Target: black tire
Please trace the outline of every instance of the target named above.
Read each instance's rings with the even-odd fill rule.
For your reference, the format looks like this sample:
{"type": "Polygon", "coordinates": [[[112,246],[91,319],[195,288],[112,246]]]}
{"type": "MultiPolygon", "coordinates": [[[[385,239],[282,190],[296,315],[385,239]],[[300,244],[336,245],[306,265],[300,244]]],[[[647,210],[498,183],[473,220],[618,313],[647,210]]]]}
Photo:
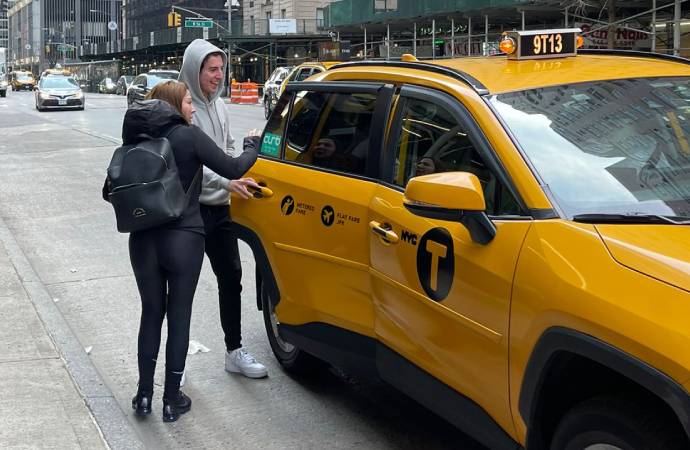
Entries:
{"type": "Polygon", "coordinates": [[[264,102],[264,114],[266,119],[269,119],[271,113],[270,104],[270,99],[266,98],[265,98],[263,104],[264,102]]]}
{"type": "Polygon", "coordinates": [[[5,98],[6,96],[6,91],[2,91],[1,93],[0,91],[0,97],[5,98]]]}
{"type": "Polygon", "coordinates": [[[615,397],[597,397],[580,403],[567,412],[558,425],[550,446],[550,450],[583,450],[593,446],[608,445],[607,449],[616,448],[623,450],[680,450],[687,449],[687,440],[674,428],[673,423],[653,408],[627,399],[615,397]]]}
{"type": "Polygon", "coordinates": [[[263,318],[270,346],[276,358],[283,368],[289,373],[299,375],[312,375],[320,373],[328,366],[326,362],[321,360],[291,344],[283,340],[279,335],[277,331],[277,320],[271,306],[269,296],[262,283],[258,295],[261,295],[263,318]]]}

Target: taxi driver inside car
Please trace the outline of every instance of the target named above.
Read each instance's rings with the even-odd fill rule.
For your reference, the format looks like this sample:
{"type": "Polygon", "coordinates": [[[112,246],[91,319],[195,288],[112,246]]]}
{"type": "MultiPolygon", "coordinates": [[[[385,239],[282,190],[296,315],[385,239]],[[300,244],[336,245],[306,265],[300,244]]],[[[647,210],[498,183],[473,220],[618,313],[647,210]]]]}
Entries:
{"type": "Polygon", "coordinates": [[[506,32],[500,44],[506,56],[420,62],[410,55],[394,62],[378,61],[343,63],[303,83],[289,83],[264,131],[262,156],[250,173],[262,186],[263,202],[239,202],[232,217],[245,231],[260,268],[257,292],[272,350],[285,369],[297,371],[315,358],[353,370],[373,360],[373,371],[493,448],[568,448],[583,439],[602,439],[574,449],[625,441],[616,448],[674,448],[655,444],[680,435],[687,449],[690,410],[688,345],[690,229],[673,225],[690,224],[690,146],[686,131],[690,126],[690,62],[663,55],[588,51],[575,58],[582,43],[576,29],[506,32]],[[660,434],[644,434],[639,417],[659,425],[660,434]],[[344,348],[361,350],[361,359],[348,359],[344,348]],[[340,214],[363,219],[337,225],[340,214]],[[631,433],[617,433],[611,421],[624,424],[631,433]]]}

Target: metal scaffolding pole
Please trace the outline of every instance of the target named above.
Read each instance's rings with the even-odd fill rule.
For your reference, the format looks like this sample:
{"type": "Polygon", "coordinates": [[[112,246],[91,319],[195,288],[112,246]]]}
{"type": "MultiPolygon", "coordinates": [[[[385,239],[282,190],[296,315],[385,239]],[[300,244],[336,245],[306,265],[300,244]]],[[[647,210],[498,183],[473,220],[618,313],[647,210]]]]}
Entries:
{"type": "Polygon", "coordinates": [[[454,48],[454,39],[455,35],[454,28],[454,19],[451,19],[451,56],[453,59],[455,55],[454,48]]]}
{"type": "Polygon", "coordinates": [[[485,15],[485,36],[483,50],[482,54],[485,56],[488,54],[488,50],[489,44],[488,45],[489,37],[489,19],[488,15],[485,15]]]}
{"type": "Polygon", "coordinates": [[[367,58],[367,29],[365,25],[364,30],[364,46],[363,59],[366,60],[367,58]]]}
{"type": "Polygon", "coordinates": [[[386,26],[387,31],[386,40],[386,60],[389,60],[390,58],[390,26],[388,23],[386,26]]]}
{"type": "Polygon", "coordinates": [[[471,37],[472,39],[471,31],[471,26],[472,24],[471,17],[468,17],[468,36],[467,51],[467,55],[470,56],[472,55],[471,44],[471,37]]]}
{"type": "Polygon", "coordinates": [[[565,16],[564,23],[564,27],[567,28],[569,27],[569,7],[566,7],[564,13],[564,18],[565,16]]]}
{"type": "Polygon", "coordinates": [[[653,8],[652,15],[652,26],[651,41],[652,39],[651,46],[651,51],[654,52],[656,51],[656,0],[653,0],[652,4],[653,8]]]}
{"type": "Polygon", "coordinates": [[[678,56],[680,52],[681,42],[680,43],[681,35],[680,23],[681,21],[681,0],[675,0],[674,16],[673,37],[674,41],[673,48],[673,55],[678,56]]]}
{"type": "Polygon", "coordinates": [[[432,19],[432,46],[432,59],[435,59],[435,53],[436,55],[435,48],[435,19],[432,19]]]}
{"type": "Polygon", "coordinates": [[[416,58],[417,54],[417,26],[416,22],[414,22],[413,27],[413,54],[416,58]]]}
{"type": "Polygon", "coordinates": [[[525,12],[523,9],[521,12],[521,28],[524,32],[525,28],[525,12]]]}

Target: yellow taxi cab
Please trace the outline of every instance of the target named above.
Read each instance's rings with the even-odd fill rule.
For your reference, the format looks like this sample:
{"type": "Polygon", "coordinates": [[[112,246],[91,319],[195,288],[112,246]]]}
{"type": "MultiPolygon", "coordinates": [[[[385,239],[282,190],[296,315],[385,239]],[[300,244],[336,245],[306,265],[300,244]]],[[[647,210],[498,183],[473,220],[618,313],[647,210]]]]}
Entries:
{"type": "Polygon", "coordinates": [[[286,371],[311,373],[327,362],[354,374],[379,376],[492,449],[690,449],[690,115],[690,60],[662,55],[611,51],[577,50],[577,29],[507,33],[500,47],[509,55],[419,62],[409,55],[398,61],[353,62],[337,65],[307,82],[290,83],[264,129],[260,158],[249,173],[262,186],[249,201],[233,200],[232,214],[257,261],[257,295],[272,350],[286,371]]]}
{"type": "Polygon", "coordinates": [[[282,83],[279,88],[278,96],[280,96],[285,90],[286,85],[290,82],[299,81],[303,81],[310,77],[310,76],[318,74],[327,70],[335,65],[340,64],[338,61],[312,61],[310,62],[305,62],[293,68],[282,83]]]}
{"type": "Polygon", "coordinates": [[[28,90],[32,90],[35,88],[36,82],[32,73],[25,71],[15,71],[10,73],[9,85],[10,85],[12,91],[28,90]]]}

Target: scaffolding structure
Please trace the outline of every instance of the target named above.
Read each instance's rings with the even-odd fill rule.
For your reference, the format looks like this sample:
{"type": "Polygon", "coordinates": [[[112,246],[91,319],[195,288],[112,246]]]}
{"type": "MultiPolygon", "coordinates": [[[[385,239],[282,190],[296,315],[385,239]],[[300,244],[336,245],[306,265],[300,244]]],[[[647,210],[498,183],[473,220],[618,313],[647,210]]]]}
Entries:
{"type": "Polygon", "coordinates": [[[568,27],[581,27],[585,40],[585,46],[589,48],[612,48],[659,52],[690,57],[690,0],[439,0],[342,0],[332,3],[328,9],[328,24],[331,28],[352,38],[352,57],[358,59],[397,59],[404,53],[413,53],[416,57],[429,59],[492,54],[498,52],[498,43],[503,31],[515,29],[538,29],[568,27]]]}

